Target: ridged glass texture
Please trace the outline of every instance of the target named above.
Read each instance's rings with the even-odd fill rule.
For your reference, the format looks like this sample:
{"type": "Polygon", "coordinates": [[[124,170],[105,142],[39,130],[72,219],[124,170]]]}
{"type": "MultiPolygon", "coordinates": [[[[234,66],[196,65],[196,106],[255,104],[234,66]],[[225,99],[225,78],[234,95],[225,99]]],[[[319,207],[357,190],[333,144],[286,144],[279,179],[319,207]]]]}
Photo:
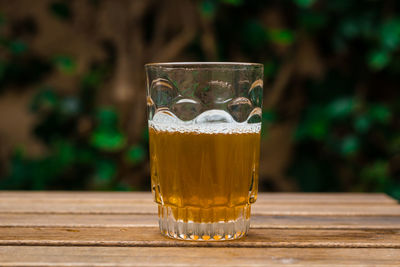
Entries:
{"type": "Polygon", "coordinates": [[[259,156],[263,87],[263,68],[261,64],[241,63],[161,63],[146,65],[147,83],[147,100],[149,132],[151,175],[152,190],[155,202],[159,205],[159,222],[161,233],[172,238],[204,241],[237,239],[246,235],[249,228],[251,204],[257,199],[259,156]]]}

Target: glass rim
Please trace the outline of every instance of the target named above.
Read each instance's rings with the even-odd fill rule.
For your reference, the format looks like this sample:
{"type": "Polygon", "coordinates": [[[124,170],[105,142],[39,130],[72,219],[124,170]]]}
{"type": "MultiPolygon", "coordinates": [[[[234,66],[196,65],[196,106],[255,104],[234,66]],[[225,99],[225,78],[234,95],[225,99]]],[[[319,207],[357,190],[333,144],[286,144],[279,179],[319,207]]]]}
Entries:
{"type": "Polygon", "coordinates": [[[257,68],[263,67],[263,64],[259,63],[239,62],[162,62],[158,63],[148,63],[144,65],[147,68],[152,67],[173,68],[230,68],[241,67],[245,68],[254,67],[259,67],[257,68]]]}

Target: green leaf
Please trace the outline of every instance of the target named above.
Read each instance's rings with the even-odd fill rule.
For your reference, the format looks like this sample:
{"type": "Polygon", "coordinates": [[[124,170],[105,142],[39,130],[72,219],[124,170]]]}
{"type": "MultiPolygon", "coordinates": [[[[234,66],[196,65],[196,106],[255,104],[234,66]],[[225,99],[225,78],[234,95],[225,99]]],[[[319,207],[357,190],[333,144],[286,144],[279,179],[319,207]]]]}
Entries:
{"type": "Polygon", "coordinates": [[[382,45],[386,48],[392,50],[397,49],[400,44],[400,21],[399,17],[394,19],[390,19],[385,22],[382,24],[380,32],[382,45]]]}
{"type": "Polygon", "coordinates": [[[104,180],[108,181],[112,179],[116,173],[116,166],[114,162],[110,161],[100,161],[100,162],[97,166],[97,173],[96,173],[100,180],[104,180]]]}
{"type": "Polygon", "coordinates": [[[376,104],[371,106],[368,112],[370,118],[375,121],[380,123],[387,124],[391,119],[391,113],[390,109],[386,106],[381,104],[376,104]]]}
{"type": "Polygon", "coordinates": [[[125,145],[126,140],[123,134],[117,131],[108,131],[104,129],[96,129],[93,133],[91,137],[91,143],[93,146],[102,150],[109,151],[116,151],[122,149],[125,145]]]}
{"type": "Polygon", "coordinates": [[[333,119],[339,119],[347,117],[353,112],[355,106],[355,102],[353,98],[349,97],[345,97],[347,98],[340,98],[333,101],[327,106],[326,111],[328,116],[333,119]]]}
{"type": "Polygon", "coordinates": [[[54,57],[53,61],[56,65],[59,70],[64,73],[69,74],[73,74],[76,70],[77,66],[76,65],[76,61],[72,58],[69,56],[62,55],[54,57]]]}
{"type": "Polygon", "coordinates": [[[330,127],[331,123],[328,116],[326,115],[326,111],[324,107],[319,105],[315,105],[308,108],[305,115],[303,119],[299,124],[294,136],[297,141],[308,138],[316,140],[322,140],[326,137],[329,132],[330,127]]]}
{"type": "Polygon", "coordinates": [[[272,123],[276,121],[277,117],[277,115],[275,111],[271,110],[264,110],[262,114],[262,119],[264,123],[272,123]]]}
{"type": "Polygon", "coordinates": [[[295,3],[300,7],[306,8],[311,6],[317,1],[315,0],[294,0],[295,3]]]}
{"type": "Polygon", "coordinates": [[[19,55],[27,51],[28,47],[26,43],[16,40],[18,41],[14,41],[10,42],[9,46],[12,53],[16,55],[19,55]]]}
{"type": "Polygon", "coordinates": [[[140,146],[132,146],[126,153],[126,157],[127,161],[133,164],[136,164],[144,160],[146,153],[144,148],[140,146]]]}
{"type": "Polygon", "coordinates": [[[356,136],[351,135],[346,137],[342,140],[340,150],[342,155],[347,156],[355,154],[359,149],[360,145],[359,140],[356,136]]]}
{"type": "Polygon", "coordinates": [[[377,191],[382,191],[385,189],[386,185],[390,180],[389,173],[389,166],[388,162],[382,160],[378,160],[363,168],[360,175],[364,182],[374,185],[374,189],[377,191]]]}
{"type": "Polygon", "coordinates": [[[371,69],[374,70],[380,70],[386,67],[388,64],[390,60],[390,56],[388,52],[384,50],[375,50],[370,53],[368,57],[368,63],[371,69]]]}
{"type": "Polygon", "coordinates": [[[371,122],[368,116],[363,115],[358,117],[357,117],[354,122],[354,127],[357,132],[361,133],[365,133],[369,130],[371,125],[371,122]]]}
{"type": "Polygon", "coordinates": [[[102,75],[103,75],[102,71],[96,70],[91,70],[90,72],[84,75],[81,82],[83,88],[96,88],[101,84],[102,80],[102,75]]]}
{"type": "Polygon", "coordinates": [[[116,127],[118,120],[118,115],[115,109],[111,107],[103,107],[105,108],[101,108],[97,113],[96,116],[100,125],[104,126],[111,127],[111,128],[116,127]]]}
{"type": "Polygon", "coordinates": [[[107,159],[103,159],[103,160],[98,161],[95,167],[97,167],[96,168],[93,179],[93,185],[94,189],[101,190],[109,190],[112,183],[113,182],[117,172],[117,168],[116,163],[112,161],[107,159]]]}
{"type": "Polygon", "coordinates": [[[287,29],[268,29],[266,33],[267,39],[274,43],[281,45],[289,45],[293,43],[294,39],[294,35],[292,31],[287,29]]]}
{"type": "Polygon", "coordinates": [[[209,0],[204,0],[200,2],[200,12],[203,17],[210,19],[214,17],[217,9],[215,1],[209,0]]]}
{"type": "Polygon", "coordinates": [[[33,98],[31,105],[31,110],[36,112],[40,112],[52,110],[52,109],[56,108],[59,102],[58,96],[56,94],[52,89],[48,87],[45,87],[39,91],[33,98]]]}
{"type": "Polygon", "coordinates": [[[125,146],[126,140],[125,136],[120,132],[118,125],[118,114],[113,108],[109,107],[107,108],[103,108],[98,111],[97,116],[96,115],[98,124],[95,130],[92,134],[91,139],[91,144],[97,148],[107,151],[114,151],[122,149],[125,146]]]}
{"type": "Polygon", "coordinates": [[[316,140],[323,140],[326,136],[328,134],[329,124],[327,120],[325,118],[321,117],[322,118],[311,118],[305,120],[307,121],[300,123],[300,124],[295,133],[295,139],[297,140],[301,140],[306,138],[310,138],[316,140]]]}
{"type": "Polygon", "coordinates": [[[68,141],[60,140],[55,143],[57,161],[59,164],[63,166],[67,166],[73,163],[76,157],[76,152],[75,148],[72,143],[68,141]]]}
{"type": "Polygon", "coordinates": [[[329,125],[327,121],[323,118],[321,118],[321,119],[313,121],[309,128],[309,132],[310,136],[317,140],[322,140],[327,135],[328,131],[328,127],[329,125]]]}

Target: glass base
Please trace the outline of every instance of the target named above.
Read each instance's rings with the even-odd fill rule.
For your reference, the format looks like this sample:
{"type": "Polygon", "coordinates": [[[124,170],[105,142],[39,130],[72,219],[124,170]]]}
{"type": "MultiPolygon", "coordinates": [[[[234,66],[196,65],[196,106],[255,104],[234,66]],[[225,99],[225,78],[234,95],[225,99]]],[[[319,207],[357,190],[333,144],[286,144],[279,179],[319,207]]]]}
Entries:
{"type": "Polygon", "coordinates": [[[210,223],[185,222],[182,220],[176,220],[173,215],[172,209],[169,207],[159,205],[159,227],[162,234],[168,237],[181,240],[202,241],[216,241],[233,240],[241,238],[247,235],[250,224],[249,213],[250,215],[250,205],[245,205],[236,220],[225,221],[210,223]]]}

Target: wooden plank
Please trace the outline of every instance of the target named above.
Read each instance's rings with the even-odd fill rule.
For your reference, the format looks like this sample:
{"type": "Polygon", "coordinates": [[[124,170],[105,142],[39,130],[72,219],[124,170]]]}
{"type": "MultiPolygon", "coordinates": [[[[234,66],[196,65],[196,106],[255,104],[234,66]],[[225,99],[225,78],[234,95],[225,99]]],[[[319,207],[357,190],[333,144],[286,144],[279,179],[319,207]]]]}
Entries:
{"type": "MultiPolygon", "coordinates": [[[[133,193],[121,192],[8,192],[0,192],[0,213],[17,213],[78,214],[155,214],[157,210],[156,204],[152,201],[150,193],[146,192],[137,192],[133,193]]],[[[253,207],[253,214],[265,215],[318,216],[400,216],[400,206],[392,199],[382,194],[344,194],[340,193],[334,194],[299,194],[261,193],[257,202],[253,207]]]]}
{"type": "Polygon", "coordinates": [[[379,230],[373,229],[335,229],[331,230],[319,229],[304,229],[300,231],[295,229],[281,229],[278,231],[275,229],[252,229],[247,237],[241,240],[226,242],[185,242],[167,238],[161,235],[157,227],[110,227],[106,228],[102,227],[76,227],[72,228],[60,227],[0,227],[0,245],[34,245],[41,246],[45,245],[52,246],[140,246],[167,247],[207,247],[211,246],[220,247],[305,247],[313,248],[320,247],[333,247],[364,248],[368,247],[381,248],[400,248],[400,230],[386,229],[379,230]]]}
{"type": "MultiPolygon", "coordinates": [[[[150,192],[80,192],[50,191],[2,191],[0,194],[0,202],[4,201],[29,202],[35,201],[42,202],[54,201],[59,202],[68,202],[73,203],[80,202],[125,202],[129,203],[138,201],[146,203],[153,203],[152,197],[150,192]]],[[[296,205],[303,204],[310,204],[323,205],[332,204],[336,205],[340,204],[379,205],[394,205],[398,202],[384,194],[374,193],[259,193],[257,202],[268,204],[292,204],[296,205]]]]}
{"type": "Polygon", "coordinates": [[[59,202],[49,200],[41,202],[35,201],[20,201],[16,202],[4,200],[0,202],[0,213],[22,213],[39,214],[43,213],[50,214],[119,214],[157,214],[157,205],[154,203],[145,203],[137,201],[127,202],[110,202],[106,201],[86,202],[73,201],[59,202]]]}
{"type": "MultiPolygon", "coordinates": [[[[0,213],[23,214],[157,214],[157,207],[155,203],[145,203],[137,201],[133,201],[129,203],[107,202],[76,202],[72,201],[64,202],[47,201],[39,202],[34,202],[24,201],[16,202],[4,200],[0,202],[0,213]]],[[[255,203],[252,207],[252,215],[278,216],[276,215],[287,216],[400,216],[400,205],[361,205],[357,204],[349,205],[344,204],[338,205],[323,205],[305,204],[301,205],[283,204],[267,204],[255,203]]]]}
{"type": "Polygon", "coordinates": [[[0,214],[0,227],[8,226],[17,227],[37,226],[42,227],[58,226],[61,227],[77,227],[81,226],[86,227],[133,227],[137,226],[148,227],[154,227],[158,225],[158,219],[157,215],[148,215],[126,214],[122,215],[118,214],[48,214],[45,215],[41,214],[0,214]]]}
{"type": "Polygon", "coordinates": [[[341,266],[345,265],[358,266],[400,266],[400,254],[398,249],[370,249],[366,248],[346,249],[337,248],[333,249],[321,248],[310,249],[298,248],[193,248],[163,248],[141,247],[130,248],[126,247],[38,247],[24,246],[20,247],[10,246],[0,246],[0,261],[2,266],[55,266],[59,267],[70,266],[136,266],[140,267],[159,266],[190,266],[194,267],[203,266],[280,266],[284,265],[299,266],[341,266]]]}
{"type": "Polygon", "coordinates": [[[368,205],[372,204],[377,205],[395,205],[399,203],[396,200],[384,194],[378,193],[260,193],[257,202],[271,204],[289,204],[300,205],[304,204],[327,205],[332,204],[336,205],[341,204],[351,204],[368,205]]]}
{"type": "Polygon", "coordinates": [[[63,227],[135,227],[139,226],[144,227],[154,227],[158,226],[158,216],[155,214],[45,214],[47,215],[39,214],[18,214],[0,213],[0,227],[26,227],[30,226],[45,227],[50,227],[54,226],[63,227]]]}
{"type": "Polygon", "coordinates": [[[96,201],[100,200],[111,201],[119,200],[122,201],[137,200],[141,200],[152,201],[152,197],[151,192],[142,192],[138,191],[132,192],[108,192],[100,191],[102,192],[94,191],[0,191],[0,200],[7,199],[21,200],[25,199],[34,200],[53,200],[60,201],[81,200],[96,201]],[[23,196],[23,199],[20,197],[23,196]]]}
{"type": "Polygon", "coordinates": [[[272,216],[256,215],[251,217],[251,228],[258,228],[281,229],[391,229],[396,230],[400,229],[400,216],[278,216],[272,216]]]}
{"type": "Polygon", "coordinates": [[[330,205],[316,205],[312,204],[296,205],[287,204],[273,205],[259,205],[256,203],[252,208],[252,214],[265,215],[276,215],[299,216],[400,216],[400,205],[366,205],[352,204],[330,205]]]}
{"type": "MultiPolygon", "coordinates": [[[[61,227],[152,227],[158,227],[158,217],[154,214],[144,214],[140,215],[136,214],[73,214],[3,214],[0,213],[0,227],[52,227],[56,226],[61,227]]],[[[251,228],[284,229],[400,229],[400,216],[337,216],[274,216],[254,215],[251,219],[251,228]]]]}

